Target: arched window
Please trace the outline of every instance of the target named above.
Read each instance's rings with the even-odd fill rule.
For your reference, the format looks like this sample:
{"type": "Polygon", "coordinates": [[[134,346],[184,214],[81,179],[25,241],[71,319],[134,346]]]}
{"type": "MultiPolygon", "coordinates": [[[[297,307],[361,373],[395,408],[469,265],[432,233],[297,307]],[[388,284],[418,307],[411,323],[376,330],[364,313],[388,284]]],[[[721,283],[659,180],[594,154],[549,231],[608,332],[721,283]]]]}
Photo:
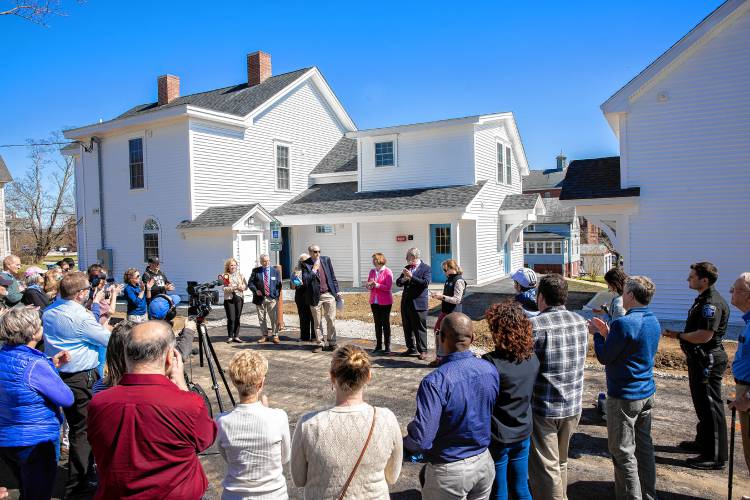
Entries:
{"type": "Polygon", "coordinates": [[[151,218],[150,218],[145,221],[143,232],[144,252],[144,262],[147,262],[150,257],[159,257],[159,236],[160,228],[158,222],[151,218]]]}

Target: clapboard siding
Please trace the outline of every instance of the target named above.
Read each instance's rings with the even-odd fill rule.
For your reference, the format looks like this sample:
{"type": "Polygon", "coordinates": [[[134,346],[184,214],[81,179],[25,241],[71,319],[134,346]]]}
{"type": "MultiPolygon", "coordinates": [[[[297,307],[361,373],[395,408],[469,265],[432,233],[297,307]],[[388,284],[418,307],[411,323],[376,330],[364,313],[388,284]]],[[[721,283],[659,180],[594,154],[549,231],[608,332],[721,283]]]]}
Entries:
{"type": "Polygon", "coordinates": [[[360,191],[367,191],[453,185],[465,185],[474,183],[472,143],[473,133],[471,124],[447,127],[437,127],[426,130],[407,131],[394,135],[367,137],[360,138],[360,162],[361,174],[360,191]],[[395,167],[375,167],[374,143],[393,139],[396,143],[397,155],[395,167]]]}
{"type": "MultiPolygon", "coordinates": [[[[382,223],[366,223],[360,224],[360,276],[362,283],[366,281],[369,271],[373,267],[371,257],[373,253],[380,252],[384,254],[388,260],[387,265],[394,273],[394,280],[406,264],[405,258],[407,249],[414,247],[419,248],[422,253],[422,260],[433,266],[430,261],[429,232],[429,223],[419,222],[384,222],[382,223]],[[396,235],[413,235],[413,241],[397,242],[396,235]]],[[[443,223],[448,221],[439,220],[433,223],[443,223]]]]}
{"type": "MultiPolygon", "coordinates": [[[[470,211],[479,215],[476,226],[477,283],[482,284],[501,278],[505,275],[503,266],[504,254],[501,244],[500,223],[498,212],[505,195],[522,193],[520,173],[518,169],[514,152],[512,156],[512,181],[509,185],[497,183],[497,145],[498,141],[508,144],[506,131],[503,126],[496,123],[476,126],[474,136],[476,173],[478,180],[486,180],[486,184],[469,207],[470,211]]],[[[522,239],[511,250],[511,269],[523,266],[523,248],[522,239]]]]}
{"type": "Polygon", "coordinates": [[[274,209],[308,187],[308,174],[339,140],[345,131],[313,83],[308,81],[266,111],[246,131],[241,132],[210,126],[195,120],[191,120],[191,165],[193,184],[192,215],[197,216],[210,206],[260,202],[268,210],[274,209]],[[291,165],[291,183],[289,192],[276,190],[275,140],[290,146],[291,165]]]}
{"type": "Polygon", "coordinates": [[[320,247],[322,255],[330,257],[333,263],[336,276],[339,281],[353,281],[353,260],[351,224],[334,224],[336,234],[320,234],[315,232],[315,226],[293,226],[292,231],[292,247],[293,263],[301,253],[308,253],[308,247],[312,244],[316,244],[320,247]]]}
{"type": "Polygon", "coordinates": [[[476,223],[472,220],[463,220],[459,222],[460,242],[460,255],[459,264],[463,270],[463,277],[471,283],[475,283],[477,279],[477,256],[476,233],[476,223]]]}
{"type": "MultiPolygon", "coordinates": [[[[687,287],[685,280],[692,262],[707,260],[715,263],[721,272],[717,290],[728,299],[728,288],[739,273],[750,269],[747,258],[750,241],[750,228],[745,220],[749,204],[747,195],[750,143],[750,14],[745,13],[631,103],[621,131],[621,149],[626,186],[641,186],[639,213],[630,219],[631,273],[650,275],[657,285],[657,291],[652,307],[661,318],[684,318],[695,296],[687,287]],[[658,93],[666,93],[667,101],[658,102],[658,93]]],[[[733,309],[734,320],[739,321],[738,311],[733,309]]]]}

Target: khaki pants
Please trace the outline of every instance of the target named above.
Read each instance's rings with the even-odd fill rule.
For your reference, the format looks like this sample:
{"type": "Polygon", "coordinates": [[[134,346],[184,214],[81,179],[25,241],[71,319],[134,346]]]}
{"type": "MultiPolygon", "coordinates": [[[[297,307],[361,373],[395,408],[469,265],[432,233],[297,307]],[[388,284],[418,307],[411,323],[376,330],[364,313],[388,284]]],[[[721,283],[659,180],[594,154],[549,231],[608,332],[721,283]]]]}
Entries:
{"type": "MultiPolygon", "coordinates": [[[[741,428],[741,438],[745,460],[748,467],[750,469],[750,411],[744,411],[742,412],[738,412],[738,416],[741,428]]],[[[745,394],[750,390],[750,386],[741,384],[736,384],[736,395],[738,398],[741,394],[745,394]]]]}
{"type": "Polygon", "coordinates": [[[561,418],[546,418],[534,414],[531,441],[532,446],[529,459],[529,474],[532,497],[536,500],[567,500],[567,473],[568,451],[570,439],[577,427],[580,414],[571,417],[561,418]]]}
{"type": "Polygon", "coordinates": [[[459,500],[488,499],[490,494],[495,476],[495,466],[489,451],[485,451],[476,456],[454,462],[441,464],[427,464],[425,471],[425,482],[422,489],[422,498],[432,500],[459,500]]]}
{"type": "Polygon", "coordinates": [[[314,325],[314,329],[321,345],[326,345],[326,339],[329,345],[336,345],[337,341],[336,336],[335,322],[336,314],[336,299],[331,293],[327,292],[320,295],[318,306],[310,306],[313,318],[314,325]],[[322,324],[324,317],[326,322],[326,336],[323,335],[322,324]]]}
{"type": "Polygon", "coordinates": [[[271,331],[273,336],[277,336],[278,334],[277,300],[264,297],[263,299],[263,303],[256,306],[260,327],[261,335],[268,336],[269,332],[268,324],[270,321],[271,331]]]}

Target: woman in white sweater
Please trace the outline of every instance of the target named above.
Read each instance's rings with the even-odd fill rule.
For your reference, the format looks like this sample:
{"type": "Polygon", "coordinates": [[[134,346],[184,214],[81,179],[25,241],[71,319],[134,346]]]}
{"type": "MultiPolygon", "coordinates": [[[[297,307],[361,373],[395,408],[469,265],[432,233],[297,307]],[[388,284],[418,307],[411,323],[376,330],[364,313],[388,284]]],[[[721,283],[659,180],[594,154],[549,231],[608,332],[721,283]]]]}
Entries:
{"type": "Polygon", "coordinates": [[[388,408],[374,407],[364,402],[363,395],[365,385],[371,381],[370,360],[362,348],[350,344],[339,348],[333,355],[330,371],[331,380],[336,392],[336,407],[305,414],[297,424],[292,442],[292,454],[291,469],[293,481],[299,487],[304,487],[304,498],[312,500],[334,499],[343,498],[363,500],[389,499],[389,484],[395,483],[400,474],[402,462],[402,436],[400,427],[394,414],[388,408]]]}
{"type": "Polygon", "coordinates": [[[240,404],[234,409],[217,417],[218,430],[217,445],[220,453],[227,462],[227,475],[222,483],[223,489],[222,500],[259,499],[288,500],[286,481],[283,472],[283,464],[290,460],[290,436],[288,418],[285,410],[268,408],[265,396],[259,397],[264,384],[268,366],[266,358],[258,351],[248,350],[237,353],[229,363],[229,374],[240,395],[240,404]]]}

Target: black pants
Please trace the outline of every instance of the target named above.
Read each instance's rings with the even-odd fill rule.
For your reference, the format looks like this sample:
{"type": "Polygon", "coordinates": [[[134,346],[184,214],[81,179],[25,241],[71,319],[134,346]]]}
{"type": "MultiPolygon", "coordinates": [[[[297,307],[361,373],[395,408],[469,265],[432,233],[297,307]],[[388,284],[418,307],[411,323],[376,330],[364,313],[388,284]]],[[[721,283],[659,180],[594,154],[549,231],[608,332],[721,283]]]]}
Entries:
{"type": "Polygon", "coordinates": [[[728,458],[728,448],[727,427],[722,396],[722,378],[728,363],[727,353],[722,349],[715,349],[707,354],[711,357],[706,361],[693,354],[687,357],[690,392],[698,420],[696,428],[696,441],[701,449],[701,455],[707,459],[717,462],[726,462],[728,458]]]}
{"type": "Polygon", "coordinates": [[[47,500],[51,498],[54,485],[57,467],[55,443],[48,441],[30,446],[0,448],[0,456],[19,482],[20,498],[24,500],[47,500]]]}
{"type": "Polygon", "coordinates": [[[371,308],[373,315],[375,327],[376,343],[376,350],[381,350],[385,346],[385,351],[390,351],[391,334],[390,319],[390,313],[392,308],[392,304],[385,305],[371,304],[371,308]]]}
{"type": "Polygon", "coordinates": [[[225,300],[224,304],[227,320],[227,330],[229,338],[236,338],[239,336],[240,320],[244,303],[242,295],[234,294],[231,300],[225,300]]]}
{"type": "Polygon", "coordinates": [[[295,292],[295,303],[297,307],[300,326],[300,339],[303,341],[307,341],[312,340],[314,328],[313,316],[309,305],[306,306],[304,290],[298,289],[295,292]]]}
{"type": "Polygon", "coordinates": [[[401,302],[401,314],[406,346],[409,351],[415,350],[415,339],[416,341],[416,350],[420,353],[427,353],[427,329],[426,324],[427,314],[426,310],[419,311],[415,310],[412,301],[401,302]]]}
{"type": "Polygon", "coordinates": [[[86,484],[87,472],[93,468],[91,449],[87,437],[87,415],[88,405],[92,398],[92,386],[100,378],[96,369],[86,371],[60,374],[62,379],[74,394],[74,403],[69,407],[63,409],[69,426],[69,455],[68,478],[66,485],[66,492],[70,492],[75,487],[81,485],[82,487],[86,484]]]}

